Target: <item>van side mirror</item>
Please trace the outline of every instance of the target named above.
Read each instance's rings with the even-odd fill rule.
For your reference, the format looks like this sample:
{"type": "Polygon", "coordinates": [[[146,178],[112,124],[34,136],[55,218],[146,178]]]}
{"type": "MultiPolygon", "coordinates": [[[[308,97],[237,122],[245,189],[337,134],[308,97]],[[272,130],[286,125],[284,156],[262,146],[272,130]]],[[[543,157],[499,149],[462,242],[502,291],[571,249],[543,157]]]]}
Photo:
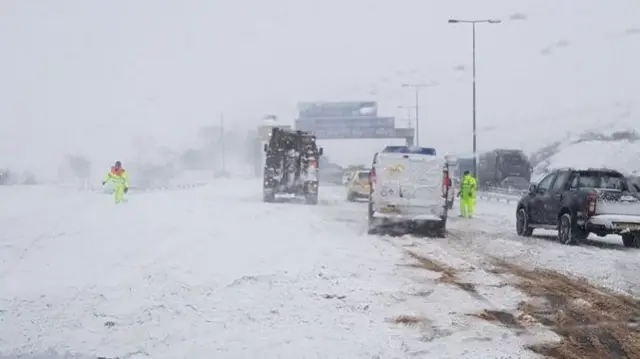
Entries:
{"type": "Polygon", "coordinates": [[[266,152],[267,152],[268,148],[268,145],[265,143],[263,147],[263,151],[266,152]]]}
{"type": "Polygon", "coordinates": [[[322,156],[323,154],[323,149],[321,146],[319,149],[319,156],[322,156]]]}
{"type": "Polygon", "coordinates": [[[535,194],[537,191],[537,185],[535,184],[531,184],[529,188],[529,193],[531,194],[535,194]]]}

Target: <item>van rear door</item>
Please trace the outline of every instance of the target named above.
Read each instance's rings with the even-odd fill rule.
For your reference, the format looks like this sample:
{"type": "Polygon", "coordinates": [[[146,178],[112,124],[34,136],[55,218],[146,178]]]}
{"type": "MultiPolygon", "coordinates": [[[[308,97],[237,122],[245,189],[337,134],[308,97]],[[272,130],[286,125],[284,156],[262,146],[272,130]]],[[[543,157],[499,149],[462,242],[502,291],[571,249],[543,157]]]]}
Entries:
{"type": "Polygon", "coordinates": [[[378,155],[376,166],[376,185],[374,189],[374,201],[380,212],[384,212],[386,207],[395,208],[400,212],[411,214],[427,214],[442,215],[446,200],[442,195],[443,168],[445,164],[444,160],[435,156],[410,153],[387,153],[383,152],[378,155]]]}

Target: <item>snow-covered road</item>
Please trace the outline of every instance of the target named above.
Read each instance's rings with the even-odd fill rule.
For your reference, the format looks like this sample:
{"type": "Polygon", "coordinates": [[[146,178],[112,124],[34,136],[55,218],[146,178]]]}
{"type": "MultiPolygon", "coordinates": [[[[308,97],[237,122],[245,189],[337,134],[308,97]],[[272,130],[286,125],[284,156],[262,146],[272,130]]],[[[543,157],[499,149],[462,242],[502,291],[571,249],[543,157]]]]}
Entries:
{"type": "Polygon", "coordinates": [[[126,205],[116,206],[103,194],[50,187],[0,188],[0,203],[12,203],[0,210],[0,356],[23,354],[31,358],[44,354],[61,357],[73,352],[87,357],[216,358],[528,358],[537,356],[522,347],[555,336],[543,329],[531,337],[475,316],[485,310],[515,311],[526,296],[489,269],[495,257],[530,265],[547,267],[576,274],[639,295],[638,252],[586,246],[564,247],[545,239],[522,240],[513,234],[513,209],[503,204],[478,203],[478,217],[469,221],[452,218],[448,240],[366,236],[366,209],[362,203],[345,203],[343,188],[323,188],[319,206],[286,203],[262,204],[259,181],[220,180],[210,185],[192,189],[147,193],[132,196],[126,205]]]}

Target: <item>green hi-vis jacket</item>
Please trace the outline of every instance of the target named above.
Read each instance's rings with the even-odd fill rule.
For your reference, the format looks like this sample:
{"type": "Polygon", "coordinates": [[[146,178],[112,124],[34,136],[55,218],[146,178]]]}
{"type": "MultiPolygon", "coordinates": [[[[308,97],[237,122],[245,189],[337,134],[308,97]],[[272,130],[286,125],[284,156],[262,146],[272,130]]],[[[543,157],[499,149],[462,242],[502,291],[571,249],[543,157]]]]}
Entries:
{"type": "Polygon", "coordinates": [[[461,198],[470,198],[475,199],[477,190],[477,185],[476,180],[473,176],[469,175],[464,175],[466,176],[463,176],[460,188],[460,194],[461,198]]]}
{"type": "Polygon", "coordinates": [[[125,170],[123,168],[117,169],[116,168],[112,168],[110,172],[109,172],[105,175],[104,182],[110,182],[114,184],[115,185],[122,185],[127,188],[128,188],[127,174],[125,170]]]}

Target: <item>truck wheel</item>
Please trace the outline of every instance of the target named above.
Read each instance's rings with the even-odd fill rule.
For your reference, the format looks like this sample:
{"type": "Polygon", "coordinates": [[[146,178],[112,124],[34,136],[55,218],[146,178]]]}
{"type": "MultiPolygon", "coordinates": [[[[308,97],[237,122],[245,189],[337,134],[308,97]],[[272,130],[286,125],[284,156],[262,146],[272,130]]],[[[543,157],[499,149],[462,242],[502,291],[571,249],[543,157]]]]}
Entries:
{"type": "Polygon", "coordinates": [[[306,204],[313,205],[317,205],[318,201],[318,196],[316,195],[307,195],[306,194],[305,199],[306,204]]]}
{"type": "Polygon", "coordinates": [[[628,233],[626,233],[621,235],[622,237],[623,243],[625,247],[632,248],[640,248],[640,234],[628,233]]]}
{"type": "Polygon", "coordinates": [[[532,236],[533,228],[529,224],[529,218],[527,210],[525,208],[521,208],[517,211],[516,218],[516,231],[519,236],[528,237],[532,236]]]}
{"type": "Polygon", "coordinates": [[[565,212],[560,218],[558,229],[558,241],[563,244],[567,245],[574,244],[577,238],[574,233],[574,227],[572,223],[572,219],[571,214],[565,212]]]}
{"type": "Polygon", "coordinates": [[[275,193],[271,192],[268,192],[264,191],[263,194],[263,202],[265,202],[270,203],[275,201],[275,193]]]}

